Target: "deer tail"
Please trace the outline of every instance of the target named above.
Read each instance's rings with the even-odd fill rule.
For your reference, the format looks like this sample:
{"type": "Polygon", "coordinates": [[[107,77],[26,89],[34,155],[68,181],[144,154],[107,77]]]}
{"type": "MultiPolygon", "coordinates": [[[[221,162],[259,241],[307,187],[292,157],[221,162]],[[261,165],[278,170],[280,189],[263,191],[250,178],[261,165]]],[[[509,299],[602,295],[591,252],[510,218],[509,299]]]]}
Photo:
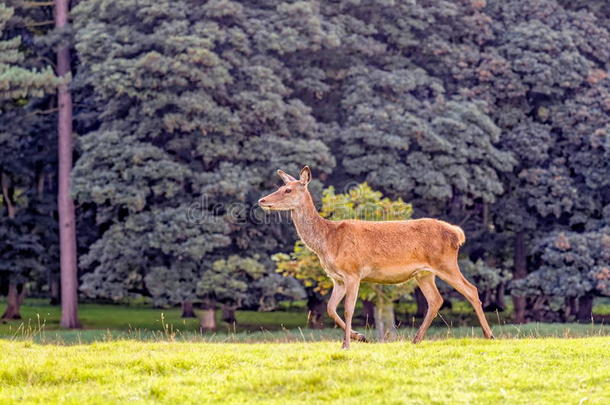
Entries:
{"type": "Polygon", "coordinates": [[[451,225],[452,230],[454,231],[457,237],[457,240],[454,247],[458,248],[464,244],[466,240],[466,237],[464,232],[459,226],[451,225]]]}

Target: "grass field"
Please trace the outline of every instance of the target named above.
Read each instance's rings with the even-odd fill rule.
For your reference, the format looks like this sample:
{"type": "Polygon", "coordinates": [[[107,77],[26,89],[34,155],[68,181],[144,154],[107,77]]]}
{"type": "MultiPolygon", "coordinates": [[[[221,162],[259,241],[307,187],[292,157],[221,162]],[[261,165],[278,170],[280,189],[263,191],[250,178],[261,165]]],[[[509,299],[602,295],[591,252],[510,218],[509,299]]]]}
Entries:
{"type": "Polygon", "coordinates": [[[411,404],[486,404],[499,403],[522,404],[610,404],[610,337],[576,339],[534,339],[508,340],[455,339],[427,342],[418,345],[402,342],[383,344],[354,344],[351,351],[340,351],[338,342],[270,344],[231,344],[160,342],[153,343],[122,341],[67,346],[39,345],[28,342],[0,341],[0,402],[55,403],[228,403],[241,404],[257,402],[268,404],[316,403],[411,404]]]}
{"type": "MultiPolygon", "coordinates": [[[[391,343],[354,344],[351,351],[340,350],[341,331],[335,328],[307,330],[305,310],[299,307],[271,313],[237,311],[238,327],[219,323],[219,333],[199,334],[197,319],[181,319],[179,309],[162,310],[143,307],[83,304],[78,309],[84,329],[67,331],[58,329],[59,309],[40,300],[28,300],[22,308],[23,320],[0,325],[0,404],[18,402],[47,404],[116,403],[251,403],[280,404],[304,403],[429,404],[488,404],[492,403],[529,404],[561,403],[572,404],[610,404],[610,324],[541,324],[513,325],[505,322],[506,314],[487,314],[497,339],[493,341],[481,340],[481,332],[469,308],[458,302],[451,311],[446,310],[428,331],[427,340],[418,346],[409,343],[420,321],[407,322],[410,306],[398,310],[406,327],[400,328],[398,341],[391,343]]],[[[374,330],[366,329],[365,334],[374,341],[374,330]]]]}
{"type": "MultiPolygon", "coordinates": [[[[19,340],[31,340],[38,343],[71,344],[122,339],[156,341],[165,340],[200,342],[293,342],[335,340],[340,338],[339,330],[331,328],[314,331],[306,328],[307,322],[306,309],[298,307],[274,312],[237,311],[237,326],[219,322],[218,333],[200,335],[198,319],[181,319],[179,309],[154,309],[149,307],[95,304],[80,304],[79,317],[83,325],[83,329],[67,331],[59,329],[60,307],[50,305],[44,300],[28,299],[22,307],[23,319],[0,325],[0,339],[19,340]]],[[[488,318],[496,336],[500,338],[577,337],[610,336],[610,325],[598,324],[540,324],[514,325],[506,322],[506,314],[487,313],[488,318]]],[[[443,310],[428,332],[427,339],[441,339],[463,337],[480,337],[481,333],[471,307],[464,302],[456,301],[452,310],[443,310]]],[[[415,309],[403,306],[398,312],[403,324],[399,332],[402,339],[409,340],[414,334],[421,321],[399,312],[415,309]]],[[[356,326],[369,337],[374,337],[374,331],[356,326]]]]}

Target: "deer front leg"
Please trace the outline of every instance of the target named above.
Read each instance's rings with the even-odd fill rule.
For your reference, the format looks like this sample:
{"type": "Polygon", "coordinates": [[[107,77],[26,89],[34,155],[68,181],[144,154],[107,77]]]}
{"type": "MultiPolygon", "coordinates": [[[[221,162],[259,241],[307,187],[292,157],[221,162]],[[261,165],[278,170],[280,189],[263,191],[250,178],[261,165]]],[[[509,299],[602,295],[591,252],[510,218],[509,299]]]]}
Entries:
{"type": "MultiPolygon", "coordinates": [[[[337,312],[337,308],[339,304],[346,294],[346,289],[344,284],[340,282],[333,279],[333,289],[327,307],[327,312],[328,314],[342,330],[346,331],[346,326],[345,322],[341,319],[337,312]]],[[[365,336],[355,331],[351,331],[351,338],[360,341],[366,341],[365,336]]]]}
{"type": "Polygon", "coordinates": [[[345,332],[344,336],[343,349],[349,349],[350,345],[351,330],[352,324],[352,320],[353,316],[359,288],[360,280],[356,278],[346,278],[344,281],[346,292],[346,296],[344,304],[345,310],[345,332]]]}

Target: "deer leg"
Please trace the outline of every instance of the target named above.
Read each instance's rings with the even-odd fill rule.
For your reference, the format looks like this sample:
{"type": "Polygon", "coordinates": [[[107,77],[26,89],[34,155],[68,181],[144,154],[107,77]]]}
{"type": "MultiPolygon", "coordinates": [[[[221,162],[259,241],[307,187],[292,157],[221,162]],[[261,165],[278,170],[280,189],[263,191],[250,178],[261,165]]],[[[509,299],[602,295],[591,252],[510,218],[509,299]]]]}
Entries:
{"type": "Polygon", "coordinates": [[[438,290],[435,283],[435,275],[431,273],[425,273],[425,274],[417,278],[417,283],[421,291],[426,299],[428,308],[422,323],[415,336],[412,341],[414,343],[419,343],[423,338],[427,330],[436,316],[443,303],[443,299],[438,290]]]}
{"type": "Polygon", "coordinates": [[[450,272],[443,274],[438,274],[441,278],[454,288],[470,302],[476,313],[485,337],[492,340],[494,337],[490,327],[486,319],[478,293],[477,288],[468,281],[461,273],[456,262],[451,268],[450,272]]]}
{"type": "MultiPolygon", "coordinates": [[[[337,313],[337,307],[346,294],[346,289],[344,284],[340,282],[333,280],[333,289],[327,307],[327,313],[335,322],[341,329],[345,331],[346,327],[345,323],[337,313]]],[[[351,338],[360,341],[366,341],[365,337],[361,334],[352,330],[351,333],[351,338]]]]}
{"type": "Polygon", "coordinates": [[[355,278],[346,278],[344,281],[346,292],[346,296],[344,304],[345,314],[345,331],[343,345],[343,349],[349,349],[350,343],[352,320],[353,316],[358,293],[359,285],[359,279],[355,278]]]}

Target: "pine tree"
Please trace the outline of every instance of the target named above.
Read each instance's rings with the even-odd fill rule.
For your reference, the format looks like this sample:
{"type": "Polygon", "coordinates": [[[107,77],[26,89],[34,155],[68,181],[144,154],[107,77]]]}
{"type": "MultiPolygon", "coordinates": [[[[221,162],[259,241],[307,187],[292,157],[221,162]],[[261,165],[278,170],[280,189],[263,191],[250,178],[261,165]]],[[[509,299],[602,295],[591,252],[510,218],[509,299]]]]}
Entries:
{"type": "MultiPolygon", "coordinates": [[[[303,163],[315,164],[322,172],[329,172],[335,162],[321,138],[324,134],[304,103],[292,95],[283,79],[291,74],[285,65],[284,56],[323,46],[325,34],[317,22],[301,18],[309,6],[285,3],[273,5],[212,1],[195,6],[189,1],[100,1],[82,2],[75,10],[76,46],[82,65],[75,80],[91,90],[100,115],[99,126],[80,137],[81,153],[73,172],[76,197],[80,202],[96,205],[98,226],[105,231],[80,260],[84,268],[93,272],[84,276],[82,290],[92,296],[122,299],[132,293],[151,294],[156,305],[171,305],[196,298],[194,280],[203,280],[216,261],[246,250],[251,254],[265,254],[293,238],[280,225],[261,222],[253,207],[260,195],[272,186],[271,174],[277,166],[291,167],[303,163]],[[196,238],[198,254],[184,255],[178,247],[196,238]],[[196,215],[192,227],[185,219],[193,209],[196,215]],[[166,227],[154,226],[160,219],[168,222],[166,227]],[[171,291],[163,291],[160,285],[171,284],[171,291]]],[[[270,276],[267,283],[278,279],[270,276]]]]}
{"type": "Polygon", "coordinates": [[[49,67],[42,67],[26,55],[22,49],[30,49],[23,44],[21,34],[25,31],[15,22],[13,9],[0,3],[0,81],[0,180],[2,191],[1,203],[0,232],[3,243],[0,253],[2,259],[0,267],[0,285],[7,287],[7,307],[1,319],[20,319],[20,306],[26,292],[25,285],[27,281],[44,279],[46,266],[53,266],[54,249],[57,245],[53,231],[57,229],[52,217],[54,206],[49,200],[48,186],[50,182],[47,176],[48,165],[53,159],[52,137],[40,134],[40,128],[48,127],[49,120],[47,114],[40,114],[41,98],[54,91],[59,82],[49,67]]]}

